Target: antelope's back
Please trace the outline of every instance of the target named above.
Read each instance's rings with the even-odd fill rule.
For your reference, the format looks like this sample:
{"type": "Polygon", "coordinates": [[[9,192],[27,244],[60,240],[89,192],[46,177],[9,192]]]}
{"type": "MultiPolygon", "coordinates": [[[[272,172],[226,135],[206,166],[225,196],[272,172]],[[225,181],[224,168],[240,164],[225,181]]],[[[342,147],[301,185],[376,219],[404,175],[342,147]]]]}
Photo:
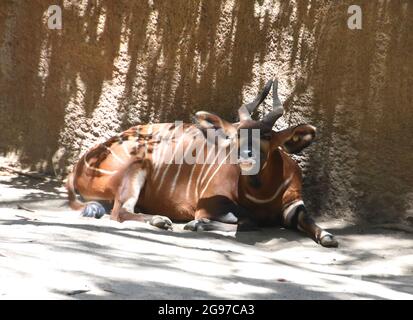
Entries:
{"type": "Polygon", "coordinates": [[[232,196],[237,189],[239,171],[237,166],[221,162],[205,163],[204,159],[208,152],[205,138],[202,132],[195,126],[191,124],[183,124],[166,123],[158,124],[139,125],[131,128],[99,145],[95,146],[82,157],[77,166],[77,188],[84,197],[91,199],[102,199],[113,200],[123,177],[132,163],[141,162],[147,172],[147,179],[138,201],[139,210],[153,214],[164,214],[168,211],[168,216],[177,221],[184,221],[192,219],[196,210],[199,199],[211,197],[217,194],[224,196],[232,196]],[[195,163],[185,161],[189,157],[195,158],[195,163]],[[204,151],[197,154],[200,150],[204,151]]]}
{"type": "Polygon", "coordinates": [[[185,124],[178,126],[169,123],[153,136],[157,141],[156,146],[150,151],[151,170],[145,185],[144,190],[138,202],[138,207],[145,212],[160,214],[167,212],[169,217],[176,221],[185,221],[193,219],[196,210],[200,199],[207,199],[218,195],[233,198],[237,190],[239,171],[238,166],[227,163],[219,153],[226,150],[212,148],[208,149],[204,135],[195,125],[185,124]],[[209,162],[205,161],[208,157],[209,162]]]}

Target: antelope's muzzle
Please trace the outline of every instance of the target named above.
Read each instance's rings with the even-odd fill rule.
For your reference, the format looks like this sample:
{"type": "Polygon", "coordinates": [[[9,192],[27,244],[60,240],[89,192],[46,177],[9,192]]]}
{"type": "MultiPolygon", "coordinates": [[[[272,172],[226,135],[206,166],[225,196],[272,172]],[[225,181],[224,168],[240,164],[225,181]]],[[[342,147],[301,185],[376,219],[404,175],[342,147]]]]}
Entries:
{"type": "Polygon", "coordinates": [[[243,150],[240,152],[240,156],[238,159],[238,163],[240,167],[244,174],[248,174],[255,166],[257,164],[257,160],[255,156],[253,155],[252,151],[247,149],[248,150],[243,150]]]}

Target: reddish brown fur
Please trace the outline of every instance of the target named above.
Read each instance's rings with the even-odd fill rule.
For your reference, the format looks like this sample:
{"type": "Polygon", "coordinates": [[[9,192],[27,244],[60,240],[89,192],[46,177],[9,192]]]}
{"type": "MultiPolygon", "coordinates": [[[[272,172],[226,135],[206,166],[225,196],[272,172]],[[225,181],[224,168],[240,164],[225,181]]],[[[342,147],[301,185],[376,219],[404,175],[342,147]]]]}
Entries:
{"type": "MultiPolygon", "coordinates": [[[[75,189],[87,200],[109,200],[115,202],[110,218],[120,221],[128,220],[149,221],[154,225],[164,228],[170,227],[172,223],[166,218],[170,218],[175,221],[192,221],[188,224],[191,230],[211,229],[232,230],[226,224],[236,224],[240,218],[248,219],[264,226],[279,224],[304,231],[316,241],[325,246],[337,246],[333,236],[317,226],[305,210],[301,196],[302,180],[301,170],[288,153],[297,153],[309,145],[315,136],[315,128],[309,125],[301,125],[277,132],[272,130],[272,125],[281,114],[276,109],[261,121],[253,121],[248,113],[264,99],[273,82],[268,82],[263,92],[250,104],[240,108],[240,123],[231,124],[215,115],[205,112],[200,112],[196,115],[199,127],[187,124],[183,126],[186,131],[199,133],[206,128],[223,129],[227,136],[236,136],[240,129],[260,129],[260,138],[252,143],[260,146],[261,160],[258,174],[252,176],[240,175],[241,171],[239,165],[226,163],[209,165],[197,164],[166,164],[159,160],[158,146],[163,147],[164,133],[178,129],[172,124],[145,125],[134,127],[100,145],[93,148],[82,157],[68,180],[69,201],[72,208],[78,210],[85,206],[75,198],[75,189]],[[133,214],[136,203],[140,210],[150,214],[164,214],[166,217],[150,217],[145,214],[133,214]],[[212,223],[202,218],[214,220],[226,225],[212,223]]],[[[185,132],[183,140],[168,140],[175,148],[182,143],[184,151],[193,141],[193,135],[185,132]]],[[[275,85],[274,90],[274,106],[278,105],[275,85]]],[[[236,139],[239,148],[241,139],[236,139]]],[[[241,158],[241,168],[245,164],[241,158]]]]}
{"type": "MultiPolygon", "coordinates": [[[[154,177],[155,168],[152,159],[152,151],[150,150],[145,154],[143,141],[147,141],[153,144],[152,135],[147,135],[149,128],[152,127],[153,135],[168,126],[174,126],[170,124],[157,124],[155,125],[145,125],[129,129],[120,135],[123,139],[123,143],[128,143],[128,149],[131,155],[130,159],[123,156],[124,152],[118,138],[111,138],[106,142],[95,147],[81,157],[73,172],[73,188],[87,200],[117,200],[120,196],[120,187],[123,180],[129,178],[125,174],[134,164],[140,170],[145,170],[148,177],[139,198],[137,205],[142,211],[154,214],[163,214],[175,221],[187,221],[200,218],[216,218],[215,214],[199,206],[199,198],[195,193],[195,183],[204,167],[204,173],[214,171],[218,164],[206,168],[201,164],[190,165],[185,163],[181,165],[171,164],[163,181],[161,181],[162,175],[167,168],[168,164],[161,164],[162,168],[156,177],[154,177]],[[97,172],[85,166],[85,157],[90,166],[108,171],[119,171],[113,175],[97,172]],[[191,170],[195,170],[192,175],[193,192],[187,197],[186,189],[191,170]],[[176,177],[178,169],[180,170],[176,187],[171,191],[172,180],[176,177]],[[123,164],[112,154],[122,157],[123,164]],[[142,138],[146,134],[147,140],[142,138]],[[109,147],[112,153],[105,148],[109,147]],[[135,137],[138,130],[139,136],[135,137]]],[[[203,196],[204,200],[220,196],[235,202],[237,195],[237,189],[239,170],[237,166],[227,164],[223,164],[218,173],[211,181],[203,196]]],[[[72,208],[77,210],[82,208],[74,198],[73,193],[68,182],[69,198],[72,208]]],[[[189,135],[183,142],[184,149],[192,141],[189,135]]],[[[199,193],[203,190],[207,181],[197,187],[199,193]]],[[[193,125],[184,125],[184,129],[191,128],[197,130],[193,125]]],[[[116,216],[112,214],[112,218],[119,220],[116,216]]]]}

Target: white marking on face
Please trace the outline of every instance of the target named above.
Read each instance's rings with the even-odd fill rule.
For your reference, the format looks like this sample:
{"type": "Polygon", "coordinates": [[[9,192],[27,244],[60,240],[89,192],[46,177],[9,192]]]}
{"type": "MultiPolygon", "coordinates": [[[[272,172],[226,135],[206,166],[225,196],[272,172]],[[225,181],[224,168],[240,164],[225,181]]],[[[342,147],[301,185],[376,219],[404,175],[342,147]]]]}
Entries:
{"type": "Polygon", "coordinates": [[[256,197],[251,195],[246,192],[245,194],[246,198],[255,203],[262,204],[268,203],[271,202],[277,198],[283,190],[284,189],[288,186],[291,181],[293,177],[293,175],[292,175],[282,183],[277,189],[273,195],[267,198],[263,199],[256,198],[256,197]]]}

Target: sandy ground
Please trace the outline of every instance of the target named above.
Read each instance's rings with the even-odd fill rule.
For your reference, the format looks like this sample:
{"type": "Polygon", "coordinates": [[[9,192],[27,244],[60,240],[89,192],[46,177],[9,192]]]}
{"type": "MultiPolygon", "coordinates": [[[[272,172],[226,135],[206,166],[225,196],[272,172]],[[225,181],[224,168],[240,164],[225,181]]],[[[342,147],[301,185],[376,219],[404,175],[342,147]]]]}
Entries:
{"type": "Polygon", "coordinates": [[[311,240],[291,231],[275,229],[238,233],[195,233],[182,230],[182,225],[174,225],[174,231],[159,230],[148,225],[134,222],[116,223],[105,217],[99,220],[79,217],[78,213],[69,210],[66,204],[64,190],[56,183],[11,176],[0,176],[0,299],[158,299],[327,299],[413,299],[413,235],[409,233],[362,227],[336,220],[320,224],[338,236],[340,247],[336,249],[321,248],[311,240]],[[18,205],[35,212],[17,209],[18,205]]]}

